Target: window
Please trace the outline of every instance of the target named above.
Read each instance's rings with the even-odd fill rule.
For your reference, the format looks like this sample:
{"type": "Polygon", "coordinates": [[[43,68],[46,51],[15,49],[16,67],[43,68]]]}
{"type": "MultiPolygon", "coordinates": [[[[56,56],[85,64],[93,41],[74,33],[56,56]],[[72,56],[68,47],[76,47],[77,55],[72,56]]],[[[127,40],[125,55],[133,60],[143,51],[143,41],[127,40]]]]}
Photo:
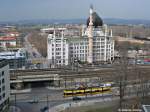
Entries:
{"type": "Polygon", "coordinates": [[[56,47],[61,47],[61,44],[56,44],[56,47]]]}
{"type": "Polygon", "coordinates": [[[2,97],[3,95],[3,99],[5,97],[5,93],[3,93],[2,97]]]}
{"type": "Polygon", "coordinates": [[[23,57],[22,53],[19,53],[21,57],[22,55],[23,57]]]}
{"type": "Polygon", "coordinates": [[[2,71],[2,76],[4,76],[4,71],[2,71]]]}
{"type": "Polygon", "coordinates": [[[104,52],[104,49],[101,49],[101,52],[104,52]]]}
{"type": "Polygon", "coordinates": [[[61,60],[59,60],[58,63],[61,63],[61,60]]]}
{"type": "Polygon", "coordinates": [[[101,37],[101,41],[104,41],[106,39],[102,38],[101,37]]]}
{"type": "Polygon", "coordinates": [[[6,46],[9,47],[10,45],[10,43],[8,42],[6,42],[6,46]]]}
{"type": "Polygon", "coordinates": [[[2,91],[5,91],[5,86],[3,86],[2,89],[2,91]]]}
{"type": "Polygon", "coordinates": [[[54,56],[52,56],[52,59],[54,59],[54,56]]]}
{"type": "Polygon", "coordinates": [[[101,55],[104,55],[104,53],[101,53],[101,55]]]}
{"type": "Polygon", "coordinates": [[[60,55],[60,52],[56,52],[56,55],[60,55]]]}
{"type": "Polygon", "coordinates": [[[56,42],[61,42],[61,40],[59,39],[57,39],[56,42]]]}
{"type": "Polygon", "coordinates": [[[56,48],[57,51],[60,51],[62,49],[60,48],[56,48]]]}
{"type": "Polygon", "coordinates": [[[3,77],[2,82],[3,84],[5,81],[3,77]]]}
{"type": "Polygon", "coordinates": [[[83,45],[83,43],[80,43],[80,45],[83,45]]]}
{"type": "Polygon", "coordinates": [[[101,46],[101,48],[104,48],[104,46],[101,46]]]}

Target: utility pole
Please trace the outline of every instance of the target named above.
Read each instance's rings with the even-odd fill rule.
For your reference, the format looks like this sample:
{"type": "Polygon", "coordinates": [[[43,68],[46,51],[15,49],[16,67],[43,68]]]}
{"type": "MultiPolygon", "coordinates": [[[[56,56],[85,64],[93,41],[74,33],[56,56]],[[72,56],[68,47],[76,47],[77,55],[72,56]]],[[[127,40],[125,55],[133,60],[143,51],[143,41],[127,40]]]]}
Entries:
{"type": "Polygon", "coordinates": [[[119,93],[120,97],[119,95],[120,99],[119,101],[119,105],[121,112],[122,112],[122,103],[123,97],[123,93],[122,80],[120,76],[119,87],[119,91],[120,95],[119,93]]]}
{"type": "Polygon", "coordinates": [[[17,107],[16,102],[16,93],[14,94],[15,96],[15,107],[14,112],[17,112],[16,105],[17,107]]]}
{"type": "Polygon", "coordinates": [[[49,110],[49,104],[48,93],[47,95],[47,106],[49,110]]]}
{"type": "Polygon", "coordinates": [[[66,76],[65,77],[65,89],[67,87],[66,76]]]}

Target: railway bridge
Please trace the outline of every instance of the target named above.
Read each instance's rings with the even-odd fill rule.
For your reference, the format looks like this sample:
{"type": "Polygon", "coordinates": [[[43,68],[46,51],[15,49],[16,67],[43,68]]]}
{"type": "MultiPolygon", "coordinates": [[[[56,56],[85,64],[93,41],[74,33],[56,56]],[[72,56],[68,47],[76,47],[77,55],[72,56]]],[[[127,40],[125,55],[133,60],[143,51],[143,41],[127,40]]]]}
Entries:
{"type": "MultiPolygon", "coordinates": [[[[76,82],[87,82],[93,80],[101,82],[108,81],[116,81],[120,75],[122,71],[115,68],[100,68],[98,69],[93,69],[77,71],[73,71],[66,69],[43,69],[25,70],[14,70],[10,71],[10,80],[11,86],[16,87],[14,88],[20,89],[26,86],[26,85],[31,86],[31,83],[35,83],[36,85],[39,81],[40,84],[45,83],[47,84],[45,85],[60,86],[66,87],[69,83],[69,85],[73,85],[76,82]]],[[[130,66],[126,72],[128,76],[128,79],[126,80],[134,80],[136,76],[135,71],[135,69],[131,67],[130,66]]],[[[138,69],[142,75],[146,75],[150,74],[150,66],[139,66],[138,69]]]]}

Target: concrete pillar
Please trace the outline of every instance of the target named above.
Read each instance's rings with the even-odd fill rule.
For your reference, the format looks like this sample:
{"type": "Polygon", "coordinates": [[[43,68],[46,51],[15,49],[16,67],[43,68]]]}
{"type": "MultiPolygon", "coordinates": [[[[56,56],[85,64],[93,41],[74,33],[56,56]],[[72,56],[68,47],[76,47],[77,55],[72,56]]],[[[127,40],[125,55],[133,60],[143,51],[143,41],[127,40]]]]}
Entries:
{"type": "Polygon", "coordinates": [[[59,87],[64,87],[64,80],[59,80],[59,87]]]}
{"type": "Polygon", "coordinates": [[[18,82],[17,84],[16,82],[16,89],[18,90],[23,89],[23,83],[22,82],[18,82]]]}
{"type": "Polygon", "coordinates": [[[31,88],[31,83],[28,83],[27,88],[31,88]]]}
{"type": "Polygon", "coordinates": [[[54,80],[53,84],[54,84],[55,87],[60,87],[60,80],[54,80]]]}

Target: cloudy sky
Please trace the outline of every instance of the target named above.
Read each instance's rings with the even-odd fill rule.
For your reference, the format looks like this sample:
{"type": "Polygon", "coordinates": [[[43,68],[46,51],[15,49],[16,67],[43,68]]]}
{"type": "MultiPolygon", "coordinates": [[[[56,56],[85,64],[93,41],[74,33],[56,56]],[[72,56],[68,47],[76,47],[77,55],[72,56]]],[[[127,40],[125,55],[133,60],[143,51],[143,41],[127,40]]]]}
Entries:
{"type": "Polygon", "coordinates": [[[94,8],[101,18],[114,18],[133,19],[143,19],[150,20],[150,0],[0,0],[0,21],[24,20],[37,19],[64,19],[83,18],[87,18],[89,13],[89,8],[90,4],[93,4],[94,8]]]}

